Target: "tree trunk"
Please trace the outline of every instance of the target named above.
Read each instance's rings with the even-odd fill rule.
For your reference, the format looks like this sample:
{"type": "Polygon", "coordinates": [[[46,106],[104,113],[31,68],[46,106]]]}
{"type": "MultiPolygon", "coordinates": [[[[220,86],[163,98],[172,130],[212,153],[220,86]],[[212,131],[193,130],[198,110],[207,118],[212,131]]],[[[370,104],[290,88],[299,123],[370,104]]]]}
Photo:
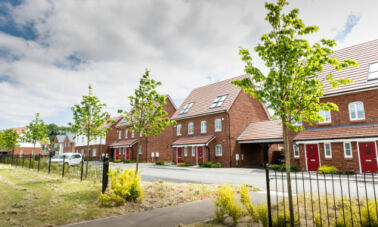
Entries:
{"type": "Polygon", "coordinates": [[[88,173],[89,159],[89,138],[91,137],[87,136],[87,144],[86,155],[87,159],[86,164],[86,173],[85,177],[87,180],[88,173]]]}
{"type": "Polygon", "coordinates": [[[138,141],[137,153],[136,151],[137,155],[136,153],[136,164],[135,177],[136,177],[138,173],[139,159],[139,152],[140,142],[140,138],[138,141]]]}
{"type": "Polygon", "coordinates": [[[289,205],[289,209],[291,226],[294,226],[294,217],[293,200],[292,195],[291,178],[290,174],[291,170],[290,157],[289,144],[288,133],[288,129],[284,121],[282,119],[283,135],[284,139],[285,155],[285,159],[287,183],[287,188],[289,205]]]}

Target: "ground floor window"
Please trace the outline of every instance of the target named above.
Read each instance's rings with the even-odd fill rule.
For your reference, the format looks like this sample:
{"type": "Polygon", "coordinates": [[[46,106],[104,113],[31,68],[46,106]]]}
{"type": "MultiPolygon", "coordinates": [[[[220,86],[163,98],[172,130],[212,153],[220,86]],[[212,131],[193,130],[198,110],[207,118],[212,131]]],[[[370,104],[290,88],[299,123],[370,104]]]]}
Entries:
{"type": "Polygon", "coordinates": [[[192,150],[192,157],[195,157],[195,147],[193,145],[191,152],[192,150]]]}
{"type": "Polygon", "coordinates": [[[222,145],[221,144],[217,144],[215,148],[216,157],[217,156],[222,156],[222,145]]]}
{"type": "Polygon", "coordinates": [[[325,158],[332,158],[332,152],[331,143],[325,143],[324,146],[325,158]]]}
{"type": "Polygon", "coordinates": [[[294,158],[299,158],[300,156],[299,149],[299,145],[297,144],[293,144],[293,150],[294,158]]]}
{"type": "Polygon", "coordinates": [[[94,148],[92,152],[92,156],[96,156],[96,148],[94,148]]]}
{"type": "Polygon", "coordinates": [[[139,146],[138,151],[139,155],[142,154],[142,146],[139,146]]]}
{"type": "Polygon", "coordinates": [[[184,156],[187,157],[188,155],[188,147],[184,147],[184,156]]]}
{"type": "Polygon", "coordinates": [[[351,143],[349,142],[345,142],[344,145],[344,157],[347,158],[352,158],[352,150],[351,143]]]}

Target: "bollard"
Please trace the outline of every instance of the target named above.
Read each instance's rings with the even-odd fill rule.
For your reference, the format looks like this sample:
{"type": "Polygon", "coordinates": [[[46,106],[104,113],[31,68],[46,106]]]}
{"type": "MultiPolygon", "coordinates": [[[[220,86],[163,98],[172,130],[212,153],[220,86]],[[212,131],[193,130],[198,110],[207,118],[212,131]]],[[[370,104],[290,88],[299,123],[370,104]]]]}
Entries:
{"type": "Polygon", "coordinates": [[[82,182],[83,176],[83,170],[84,160],[82,157],[81,166],[81,177],[80,178],[82,182]]]}
{"type": "Polygon", "coordinates": [[[50,151],[49,158],[49,163],[48,172],[50,175],[51,165],[51,158],[52,154],[50,151]]]}
{"type": "Polygon", "coordinates": [[[108,177],[109,163],[109,159],[107,155],[108,154],[105,154],[103,160],[103,170],[102,187],[102,192],[103,194],[106,190],[108,183],[108,177]]]}
{"type": "Polygon", "coordinates": [[[63,163],[62,170],[62,178],[64,178],[65,162],[65,155],[63,155],[63,161],[62,165],[63,163]]]}

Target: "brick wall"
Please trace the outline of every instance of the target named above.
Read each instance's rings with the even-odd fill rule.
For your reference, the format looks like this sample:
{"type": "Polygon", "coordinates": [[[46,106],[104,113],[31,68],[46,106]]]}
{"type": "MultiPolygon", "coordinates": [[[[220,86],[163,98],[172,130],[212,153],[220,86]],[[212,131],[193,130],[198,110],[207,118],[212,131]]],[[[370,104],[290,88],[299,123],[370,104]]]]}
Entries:
{"type": "MultiPolygon", "coordinates": [[[[20,151],[22,150],[22,154],[25,155],[31,155],[33,150],[33,148],[27,147],[18,147],[14,149],[13,154],[16,155],[20,155],[20,151]]],[[[35,148],[35,152],[34,155],[39,155],[41,150],[41,148],[35,148]]]]}

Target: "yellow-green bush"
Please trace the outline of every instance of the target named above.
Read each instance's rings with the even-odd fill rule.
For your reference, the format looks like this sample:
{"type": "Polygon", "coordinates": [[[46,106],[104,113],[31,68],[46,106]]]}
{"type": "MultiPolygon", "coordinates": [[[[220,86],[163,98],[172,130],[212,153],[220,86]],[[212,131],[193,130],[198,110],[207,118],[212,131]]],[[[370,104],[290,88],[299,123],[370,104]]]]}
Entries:
{"type": "Polygon", "coordinates": [[[114,170],[116,171],[109,170],[109,176],[111,184],[110,189],[104,194],[101,193],[99,197],[100,204],[103,206],[109,206],[120,205],[127,201],[135,201],[143,199],[143,191],[142,187],[140,183],[140,174],[135,175],[135,170],[127,169],[123,171],[120,169],[114,170]]]}
{"type": "Polygon", "coordinates": [[[256,220],[256,217],[255,208],[251,201],[250,195],[249,194],[249,190],[247,186],[243,185],[241,185],[240,196],[240,200],[241,202],[245,207],[247,211],[253,220],[256,220]]]}
{"type": "Polygon", "coordinates": [[[266,203],[262,203],[256,207],[256,216],[257,220],[261,223],[263,227],[267,227],[268,225],[268,207],[266,203]]]}
{"type": "Polygon", "coordinates": [[[215,205],[216,209],[215,211],[216,217],[219,222],[224,222],[224,216],[227,215],[231,216],[235,225],[236,224],[238,223],[239,219],[243,212],[243,210],[240,204],[238,203],[235,190],[232,189],[230,185],[226,184],[219,187],[216,193],[216,197],[214,200],[215,205]]]}
{"type": "Polygon", "coordinates": [[[325,174],[336,174],[340,171],[336,168],[337,167],[324,165],[318,168],[318,172],[322,174],[324,173],[325,174]]]}

